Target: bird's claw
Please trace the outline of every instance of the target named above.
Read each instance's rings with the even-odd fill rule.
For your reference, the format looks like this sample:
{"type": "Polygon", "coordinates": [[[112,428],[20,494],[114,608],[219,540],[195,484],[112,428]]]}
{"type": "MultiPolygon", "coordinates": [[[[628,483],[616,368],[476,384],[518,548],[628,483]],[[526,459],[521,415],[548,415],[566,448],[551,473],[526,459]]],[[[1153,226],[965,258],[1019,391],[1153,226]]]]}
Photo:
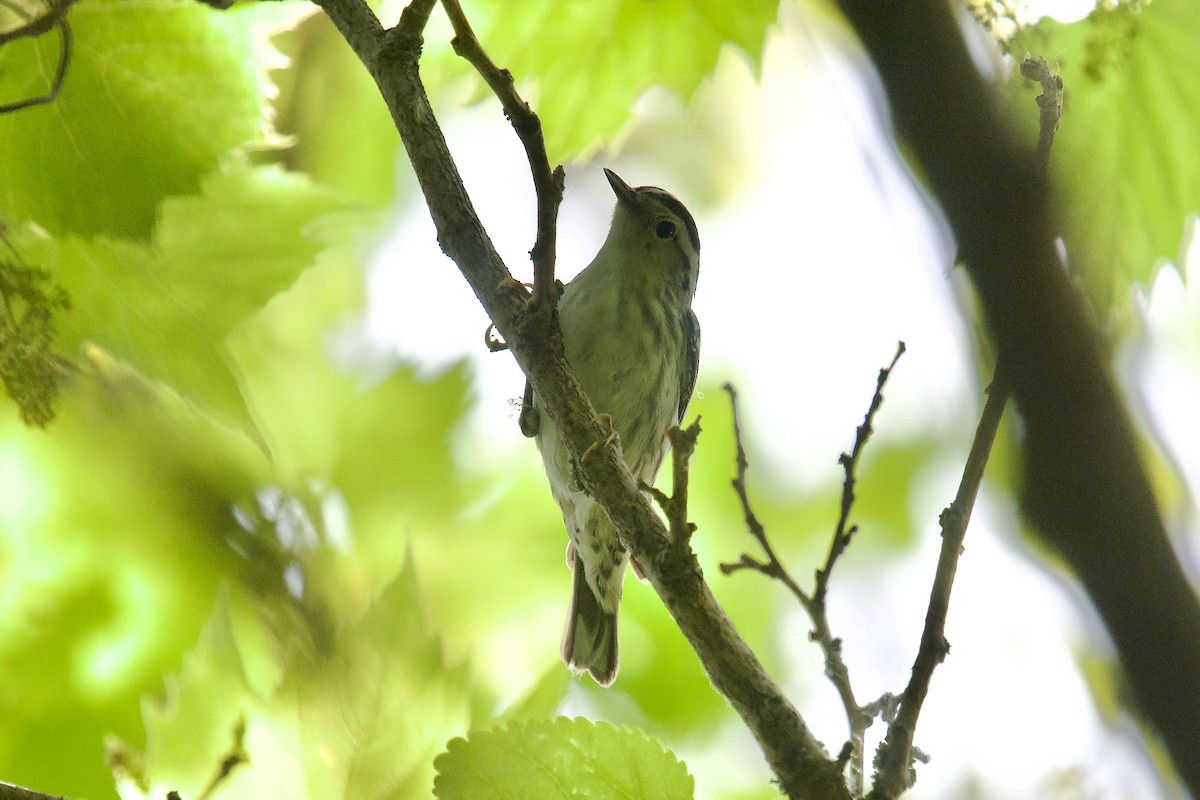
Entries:
{"type": "Polygon", "coordinates": [[[498,283],[497,289],[507,289],[514,288],[519,289],[527,299],[530,295],[530,291],[532,288],[532,284],[525,283],[509,275],[498,283]]]}
{"type": "Polygon", "coordinates": [[[602,430],[606,432],[604,438],[593,442],[583,453],[580,458],[581,462],[586,461],[589,456],[595,451],[600,448],[608,446],[619,441],[619,435],[614,428],[612,424],[612,420],[610,415],[601,413],[596,415],[596,419],[602,430]]]}

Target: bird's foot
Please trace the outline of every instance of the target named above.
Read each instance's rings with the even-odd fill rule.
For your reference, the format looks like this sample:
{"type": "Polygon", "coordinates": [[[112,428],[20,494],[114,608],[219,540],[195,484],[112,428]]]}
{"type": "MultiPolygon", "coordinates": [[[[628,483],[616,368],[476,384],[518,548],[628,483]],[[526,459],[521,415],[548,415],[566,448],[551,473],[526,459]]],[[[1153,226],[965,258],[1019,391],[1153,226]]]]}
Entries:
{"type": "Polygon", "coordinates": [[[598,449],[619,442],[619,435],[613,426],[611,416],[607,414],[601,413],[596,415],[596,420],[604,433],[604,437],[592,443],[584,452],[580,458],[581,462],[586,461],[591,454],[598,449]]]}

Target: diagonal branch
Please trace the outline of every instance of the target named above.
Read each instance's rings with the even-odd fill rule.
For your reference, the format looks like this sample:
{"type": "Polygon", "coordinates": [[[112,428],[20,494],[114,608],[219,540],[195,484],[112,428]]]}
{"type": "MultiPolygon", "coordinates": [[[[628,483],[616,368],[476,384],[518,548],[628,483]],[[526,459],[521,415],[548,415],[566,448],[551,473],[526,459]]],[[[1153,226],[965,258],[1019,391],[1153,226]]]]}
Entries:
{"type": "MultiPolygon", "coordinates": [[[[913,781],[911,766],[915,751],[913,745],[916,725],[934,671],[950,651],[944,634],[952,588],[968,525],[1010,391],[1001,369],[997,366],[954,501],[940,516],[942,543],[921,639],[909,682],[899,701],[899,705],[878,755],[876,783],[873,798],[888,798],[900,795],[913,781]]],[[[1052,75],[1044,59],[1027,59],[1020,69],[1026,78],[1040,82],[1044,93],[1036,99],[1039,109],[1039,138],[1036,152],[1041,171],[1044,176],[1061,113],[1062,78],[1052,75]]]]}
{"type": "Polygon", "coordinates": [[[884,386],[896,364],[907,348],[901,340],[889,366],[879,370],[876,388],[862,425],[857,428],[855,441],[849,454],[843,453],[838,460],[844,471],[843,489],[840,513],[824,566],[816,571],[812,601],[822,619],[825,614],[825,603],[830,575],[837,560],[845,550],[857,529],[857,525],[848,527],[850,514],[855,500],[856,470],[867,441],[873,431],[872,422],[882,404],[884,386]]]}
{"type": "MultiPolygon", "coordinates": [[[[47,9],[45,13],[27,20],[24,24],[10,30],[0,32],[0,46],[21,38],[40,36],[58,26],[65,18],[68,11],[79,0],[58,0],[58,2],[47,2],[47,9]]],[[[14,4],[7,3],[3,4],[19,16],[26,16],[21,9],[14,4]]]]}
{"type": "Polygon", "coordinates": [[[857,527],[848,524],[855,497],[856,470],[868,439],[873,431],[873,420],[883,401],[883,389],[896,364],[905,351],[905,343],[899,342],[892,362],[878,373],[877,384],[863,422],[856,430],[855,441],[850,453],[842,453],[838,460],[844,471],[841,510],[823,567],[815,571],[815,586],[811,595],[804,591],[792,577],[778,556],[750,503],[745,479],[748,464],[743,443],[737,393],[731,383],[722,386],[730,394],[736,449],[737,474],[732,483],[741,503],[750,534],[757,541],[767,557],[765,563],[743,552],[738,562],[722,564],[721,569],[726,575],[742,569],[751,569],[783,583],[793,595],[809,617],[812,625],[809,637],[822,651],[825,663],[825,674],[838,693],[847,717],[849,739],[837,762],[849,764],[849,787],[853,796],[860,797],[863,790],[865,732],[876,715],[891,707],[891,696],[886,696],[864,707],[856,700],[847,666],[842,655],[842,640],[833,635],[828,619],[826,601],[830,576],[835,564],[851,541],[857,527]]]}
{"type": "Polygon", "coordinates": [[[705,583],[696,557],[686,541],[674,542],[613,445],[592,447],[607,437],[566,362],[553,302],[527,305],[525,291],[516,283],[491,244],[466,192],[418,74],[423,29],[434,0],[412,0],[395,28],[384,31],[364,0],[315,0],[329,16],[375,80],[388,107],[426,199],[443,251],[456,263],[524,371],[573,458],[592,450],[579,472],[584,485],[609,516],[649,580],[698,655],[710,679],[753,732],[786,795],[797,798],[839,798],[847,796],[838,769],[735,630],[705,583]]]}
{"type": "Polygon", "coordinates": [[[505,113],[525,148],[537,199],[537,237],[531,252],[534,269],[534,287],[532,303],[557,303],[557,292],[554,288],[556,247],[556,220],[563,193],[565,174],[561,166],[550,169],[540,118],[516,92],[512,74],[508,70],[497,67],[481,46],[457,0],[442,0],[442,4],[451,22],[455,35],[452,44],[456,53],[473,65],[500,101],[505,113]]]}
{"type": "MultiPolygon", "coordinates": [[[[0,104],[0,114],[8,113],[35,106],[49,104],[56,100],[65,80],[73,51],[73,38],[67,16],[68,9],[78,0],[61,0],[56,3],[49,3],[47,12],[28,21],[23,25],[8,31],[0,32],[0,46],[20,38],[39,36],[55,28],[59,29],[60,41],[60,55],[50,87],[45,94],[5,104],[0,104]]],[[[4,4],[19,13],[19,9],[9,3],[4,4]]]]}
{"type": "Polygon", "coordinates": [[[954,501],[940,515],[942,541],[923,632],[911,676],[878,757],[875,783],[871,798],[889,798],[898,796],[912,784],[913,741],[917,722],[934,671],[949,652],[949,645],[944,635],[951,591],[968,524],[1009,395],[1008,388],[998,370],[988,391],[988,397],[978,425],[954,501]]]}
{"type": "Polygon", "coordinates": [[[877,0],[840,0],[839,4],[879,71],[897,127],[945,212],[978,295],[1024,426],[1022,506],[1042,540],[1056,550],[1077,574],[1111,636],[1140,712],[1161,737],[1177,770],[1194,795],[1200,795],[1200,749],[1196,735],[1200,704],[1194,677],[1200,674],[1200,598],[1181,566],[1165,528],[1127,412],[1119,396],[1102,341],[1059,258],[1055,243],[1057,229],[1045,181],[1003,124],[991,91],[976,71],[951,10],[942,0],[884,3],[877,0]]]}

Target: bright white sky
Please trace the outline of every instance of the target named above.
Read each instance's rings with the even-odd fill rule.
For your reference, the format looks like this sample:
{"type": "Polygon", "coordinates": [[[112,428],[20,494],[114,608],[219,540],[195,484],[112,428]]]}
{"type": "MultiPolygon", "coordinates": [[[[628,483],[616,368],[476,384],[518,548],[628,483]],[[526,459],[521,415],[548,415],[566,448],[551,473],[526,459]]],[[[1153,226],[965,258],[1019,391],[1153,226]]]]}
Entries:
{"type": "MultiPolygon", "coordinates": [[[[704,252],[696,308],[704,329],[701,383],[735,380],[743,398],[758,479],[801,490],[831,480],[837,454],[850,445],[880,369],[903,338],[909,347],[890,383],[877,437],[899,439],[923,430],[953,434],[963,447],[917,481],[914,524],[922,543],[912,554],[868,572],[841,571],[839,588],[858,605],[833,608],[835,628],[874,633],[847,653],[859,686],[900,688],[907,677],[937,552],[937,514],[952,498],[982,398],[972,356],[972,333],[954,298],[965,295],[963,276],[949,273],[953,247],[939,219],[903,167],[878,112],[884,102],[877,85],[864,85],[864,60],[845,33],[785,6],[782,26],[768,41],[760,83],[742,57],[729,53],[688,111],[661,92],[648,95],[621,151],[570,167],[560,222],[560,274],[568,278],[588,263],[607,231],[613,199],[599,167],[610,166],[631,183],[665,186],[687,203],[698,219],[704,252]],[[697,152],[686,135],[691,127],[711,131],[716,119],[726,123],[709,149],[697,152]]],[[[1079,646],[1106,647],[1086,605],[1021,553],[1009,504],[993,501],[985,487],[961,563],[948,633],[954,652],[936,675],[917,741],[936,760],[920,770],[920,796],[956,798],[974,787],[990,798],[1070,797],[1147,798],[1164,795],[1131,740],[1101,726],[1075,664],[1079,646]]],[[[515,408],[524,380],[508,355],[490,355],[481,347],[487,319],[456,270],[441,255],[423,204],[412,198],[396,214],[394,236],[382,246],[372,280],[372,329],[379,339],[433,372],[465,356],[476,369],[479,404],[459,447],[476,464],[538,458],[517,429],[515,408]]],[[[1140,414],[1171,443],[1197,442],[1193,419],[1200,397],[1196,334],[1200,317],[1199,293],[1169,269],[1162,271],[1151,300],[1139,299],[1145,330],[1117,362],[1140,414]]],[[[445,115],[447,135],[484,222],[506,261],[527,278],[534,210],[524,153],[493,102],[445,115]]],[[[843,738],[843,714],[823,682],[819,653],[807,643],[805,620],[793,620],[796,670],[788,679],[805,697],[825,697],[828,703],[803,710],[827,742],[843,738]]],[[[732,788],[720,754],[710,752],[689,761],[702,788],[732,788]]],[[[1172,452],[1191,488],[1200,487],[1200,451],[1172,452]]],[[[1051,4],[1064,16],[1079,17],[1092,6],[1087,0],[1051,4]]],[[[722,751],[740,766],[745,740],[722,751]]],[[[1195,515],[1188,511],[1176,521],[1190,527],[1195,556],[1195,515]]]]}

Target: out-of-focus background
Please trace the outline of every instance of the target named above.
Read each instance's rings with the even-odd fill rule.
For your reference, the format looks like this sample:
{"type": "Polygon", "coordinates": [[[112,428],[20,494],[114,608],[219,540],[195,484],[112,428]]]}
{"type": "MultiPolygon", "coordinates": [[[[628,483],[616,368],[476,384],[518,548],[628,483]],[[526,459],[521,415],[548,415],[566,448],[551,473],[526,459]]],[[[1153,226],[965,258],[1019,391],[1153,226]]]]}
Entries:
{"type": "MultiPolygon", "coordinates": [[[[556,654],[570,586],[563,532],[534,448],[516,427],[523,377],[509,355],[485,350],[486,317],[454,265],[439,252],[434,229],[377,93],[329,23],[305,4],[238,5],[225,14],[180,3],[114,4],[84,0],[71,12],[76,54],[58,103],[0,118],[0,211],[13,251],[71,292],[51,341],[75,365],[47,430],[30,430],[9,413],[0,441],[0,779],[55,793],[90,797],[133,796],[203,785],[243,720],[249,762],[221,790],[319,796],[429,796],[436,756],[449,738],[508,719],[576,715],[644,728],[686,763],[701,798],[775,797],[753,739],[715,693],[651,590],[630,577],[621,618],[622,670],[611,690],[568,677],[556,654]]],[[[727,33],[690,6],[612,12],[611,31],[554,3],[539,25],[527,4],[466,3],[483,42],[543,114],[552,156],[567,167],[557,266],[564,281],[584,267],[605,236],[614,201],[600,168],[674,192],[697,217],[703,247],[696,307],[704,331],[700,378],[690,414],[704,418],[691,491],[696,548],[715,593],[832,753],[846,739],[845,718],[799,609],[781,586],[749,572],[723,576],[717,566],[754,550],[729,483],[735,467],[726,380],[740,391],[755,506],[795,577],[808,584],[838,517],[842,474],[836,458],[851,446],[881,369],[905,341],[858,476],[857,536],[833,577],[829,611],[860,700],[903,689],[916,651],[939,543],[938,514],[952,500],[988,382],[990,353],[947,227],[892,139],[881,89],[851,32],[824,3],[749,3],[743,29],[727,33]],[[656,19],[664,26],[641,41],[620,38],[656,19]],[[553,63],[548,42],[580,53],[553,63]]],[[[916,737],[925,754],[913,798],[1140,798],[1181,796],[1160,753],[1128,713],[1105,633],[1073,581],[1027,537],[1014,500],[1019,423],[1007,418],[960,560],[947,634],[953,649],[935,676],[916,737]]],[[[1178,164],[1177,204],[1147,198],[1146,208],[1188,211],[1150,225],[1178,232],[1173,252],[1113,245],[1146,261],[1079,278],[1095,305],[1185,567],[1199,575],[1194,489],[1200,477],[1194,410],[1200,406],[1200,297],[1184,279],[1196,257],[1194,166],[1178,164]]],[[[524,153],[495,102],[449,50],[450,27],[437,9],[428,29],[424,76],[479,217],[515,275],[529,281],[535,207],[524,153]]],[[[1051,65],[1077,69],[1090,2],[977,3],[960,14],[981,72],[1008,88],[1020,47],[1048,42],[1051,65]]],[[[41,40],[0,48],[0,87],[17,93],[53,72],[58,44],[41,40]]],[[[1128,198],[1153,183],[1112,164],[1090,192],[1128,198]]],[[[1110,124],[1109,118],[1073,117],[1068,76],[1062,158],[1080,158],[1078,124],[1110,124]]],[[[1016,126],[1036,132],[1035,92],[1004,88],[1016,126]]],[[[1160,0],[1119,14],[1197,15],[1160,0]]],[[[1185,107],[1163,137],[1199,120],[1200,109],[1185,107]]],[[[1143,66],[1151,58],[1128,41],[1114,51],[1143,66]]],[[[1143,223],[1130,208],[1092,219],[1143,223]]],[[[1091,34],[1124,30],[1100,13],[1091,34]]]]}

